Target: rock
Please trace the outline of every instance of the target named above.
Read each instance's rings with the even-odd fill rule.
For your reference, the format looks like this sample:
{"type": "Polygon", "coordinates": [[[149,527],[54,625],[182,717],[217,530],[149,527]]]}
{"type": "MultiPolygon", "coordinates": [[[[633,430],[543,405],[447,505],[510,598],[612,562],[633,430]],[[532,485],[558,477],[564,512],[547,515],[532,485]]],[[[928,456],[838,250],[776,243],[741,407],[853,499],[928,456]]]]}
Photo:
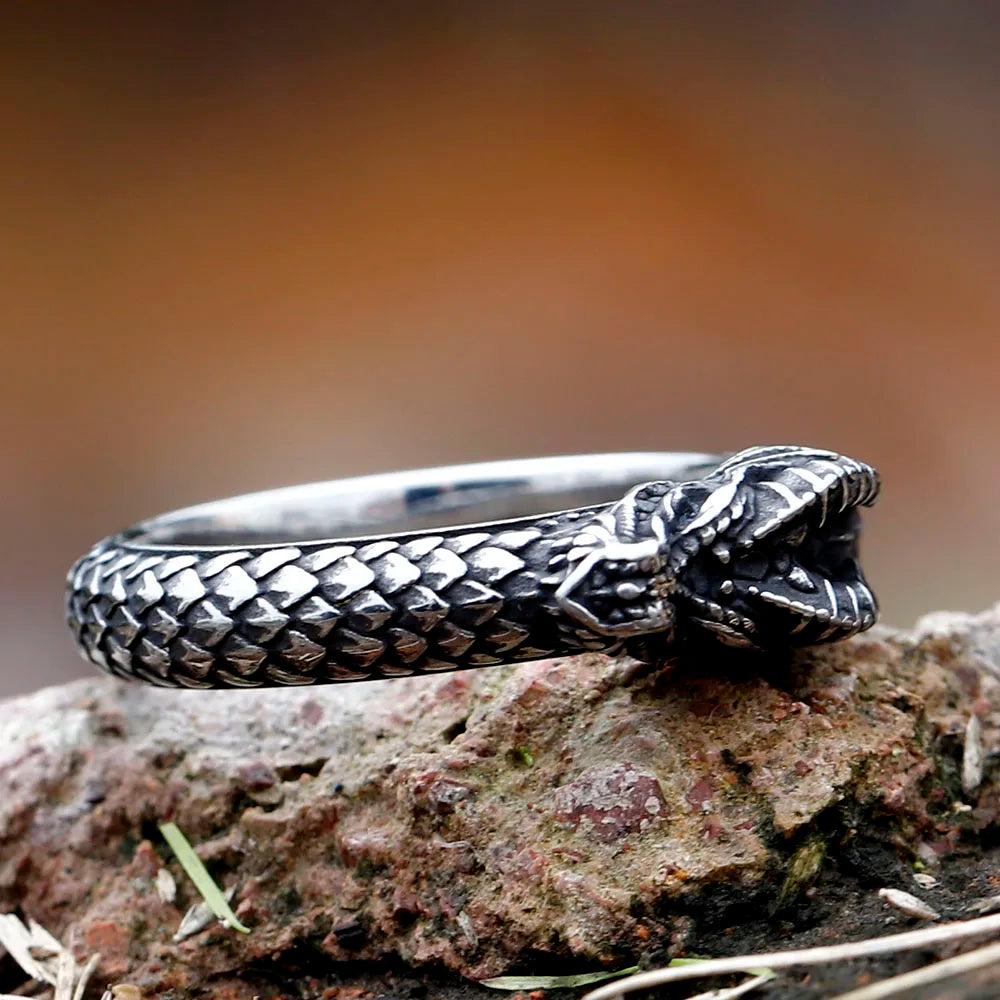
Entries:
{"type": "Polygon", "coordinates": [[[883,885],[917,857],[933,866],[966,839],[996,825],[1000,784],[987,752],[997,746],[1000,714],[1000,607],[982,616],[936,616],[910,634],[881,629],[846,643],[803,651],[788,662],[748,663],[732,654],[657,669],[593,654],[526,665],[357,685],[236,692],[167,691],[96,678],[0,703],[0,911],[18,908],[85,953],[101,951],[100,980],[126,979],[149,993],[184,991],[306,951],[317,963],[392,957],[414,967],[434,963],[474,979],[525,966],[525,954],[579,968],[627,964],[646,951],[682,948],[692,914],[771,913],[797,899],[831,858],[883,885]],[[224,890],[235,886],[234,910],[253,932],[245,936],[215,925],[180,943],[172,936],[197,894],[158,833],[158,822],[177,822],[224,890]],[[962,742],[971,714],[979,717],[986,767],[979,787],[963,801],[962,742]],[[164,865],[177,880],[176,898],[157,890],[164,865]]]}

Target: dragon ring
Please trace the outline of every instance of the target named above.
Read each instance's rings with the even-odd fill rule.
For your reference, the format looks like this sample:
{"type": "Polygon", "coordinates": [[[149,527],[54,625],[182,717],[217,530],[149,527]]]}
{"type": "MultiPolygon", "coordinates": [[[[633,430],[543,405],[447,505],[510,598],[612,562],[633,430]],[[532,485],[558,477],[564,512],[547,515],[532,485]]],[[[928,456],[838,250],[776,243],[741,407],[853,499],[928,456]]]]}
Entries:
{"type": "Polygon", "coordinates": [[[680,453],[611,454],[487,463],[325,482],[238,497],[155,517],[100,542],[71,569],[68,579],[68,621],[84,657],[113,674],[161,685],[201,688],[295,685],[373,679],[524,661],[590,650],[656,660],[700,639],[760,651],[836,641],[872,626],[878,606],[858,564],[859,508],[873,503],[880,489],[877,473],[868,465],[832,452],[791,446],[751,447],[729,457],[680,453]]]}

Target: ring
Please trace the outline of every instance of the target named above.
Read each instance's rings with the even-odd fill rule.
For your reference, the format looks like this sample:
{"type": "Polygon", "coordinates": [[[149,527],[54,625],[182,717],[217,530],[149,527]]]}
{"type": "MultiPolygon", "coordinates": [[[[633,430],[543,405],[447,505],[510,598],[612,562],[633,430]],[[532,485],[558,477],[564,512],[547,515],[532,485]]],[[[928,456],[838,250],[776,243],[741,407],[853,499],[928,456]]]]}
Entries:
{"type": "Polygon", "coordinates": [[[347,479],[268,491],[192,507],[154,518],[101,541],[71,569],[68,578],[68,620],[83,656],[111,674],[161,685],[200,688],[293,685],[364,680],[533,660],[584,651],[623,652],[654,662],[702,640],[748,649],[775,650],[839,640],[872,626],[878,606],[858,564],[859,508],[875,502],[880,482],[874,468],[836,453],[793,446],[751,447],[727,458],[693,453],[627,453],[497,462],[347,479]]]}

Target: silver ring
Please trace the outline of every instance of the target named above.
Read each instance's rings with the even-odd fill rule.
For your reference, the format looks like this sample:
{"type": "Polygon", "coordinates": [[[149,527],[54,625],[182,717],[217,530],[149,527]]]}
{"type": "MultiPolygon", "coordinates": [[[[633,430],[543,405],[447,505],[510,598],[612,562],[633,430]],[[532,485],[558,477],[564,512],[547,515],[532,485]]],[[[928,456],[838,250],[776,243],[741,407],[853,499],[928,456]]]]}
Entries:
{"type": "Polygon", "coordinates": [[[625,453],[485,463],[340,480],[257,493],[192,507],[144,521],[97,544],[68,573],[68,621],[84,657],[113,674],[161,685],[199,688],[305,684],[374,679],[523,661],[584,651],[625,652],[650,660],[673,655],[682,644],[708,640],[739,648],[769,650],[839,640],[873,625],[877,604],[858,563],[859,508],[875,501],[880,485],[874,468],[836,453],[793,446],[753,447],[726,458],[696,453],[625,453]]]}

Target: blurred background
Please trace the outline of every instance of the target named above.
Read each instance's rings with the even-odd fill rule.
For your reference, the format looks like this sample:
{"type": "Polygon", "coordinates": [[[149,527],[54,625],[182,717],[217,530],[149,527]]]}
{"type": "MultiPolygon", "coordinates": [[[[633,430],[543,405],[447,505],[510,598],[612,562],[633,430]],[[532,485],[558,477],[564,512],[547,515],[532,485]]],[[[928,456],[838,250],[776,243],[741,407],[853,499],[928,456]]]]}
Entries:
{"type": "Polygon", "coordinates": [[[755,443],[798,443],[835,448],[880,467],[884,498],[867,519],[865,563],[889,623],[905,626],[932,608],[981,609],[1000,597],[1000,438],[997,423],[1000,230],[997,7],[985,4],[456,2],[449,4],[201,3],[7,7],[0,37],[0,275],[3,486],[0,499],[0,694],[28,690],[86,673],[61,619],[64,571],[96,539],[145,516],[198,501],[295,482],[433,463],[610,449],[732,449],[755,443]]]}

